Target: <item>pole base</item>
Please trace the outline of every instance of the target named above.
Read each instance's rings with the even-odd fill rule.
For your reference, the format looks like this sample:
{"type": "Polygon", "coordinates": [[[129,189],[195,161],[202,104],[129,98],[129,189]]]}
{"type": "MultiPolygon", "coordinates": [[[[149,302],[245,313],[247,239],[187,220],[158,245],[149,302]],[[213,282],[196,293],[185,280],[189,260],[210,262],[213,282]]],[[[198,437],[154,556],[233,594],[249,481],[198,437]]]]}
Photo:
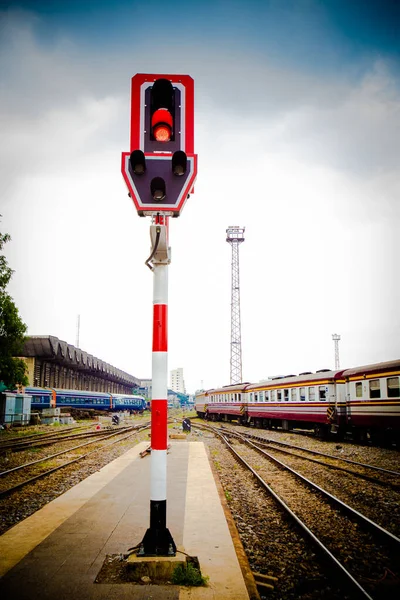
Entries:
{"type": "Polygon", "coordinates": [[[176,556],[176,546],[169,529],[165,528],[160,529],[152,528],[148,528],[138,550],[137,556],[176,556]]]}

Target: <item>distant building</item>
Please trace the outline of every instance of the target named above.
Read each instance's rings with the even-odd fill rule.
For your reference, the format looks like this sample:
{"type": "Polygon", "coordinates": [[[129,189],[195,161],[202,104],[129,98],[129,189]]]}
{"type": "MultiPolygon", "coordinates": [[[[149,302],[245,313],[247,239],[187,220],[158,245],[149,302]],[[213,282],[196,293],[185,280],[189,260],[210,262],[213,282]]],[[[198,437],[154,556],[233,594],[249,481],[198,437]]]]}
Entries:
{"type": "Polygon", "coordinates": [[[138,393],[142,394],[143,395],[148,398],[152,398],[152,379],[142,379],[140,381],[138,393]]]}
{"type": "Polygon", "coordinates": [[[186,394],[186,390],[185,385],[183,374],[183,368],[179,368],[174,370],[173,369],[170,373],[171,377],[171,389],[174,391],[182,394],[186,394]]]}

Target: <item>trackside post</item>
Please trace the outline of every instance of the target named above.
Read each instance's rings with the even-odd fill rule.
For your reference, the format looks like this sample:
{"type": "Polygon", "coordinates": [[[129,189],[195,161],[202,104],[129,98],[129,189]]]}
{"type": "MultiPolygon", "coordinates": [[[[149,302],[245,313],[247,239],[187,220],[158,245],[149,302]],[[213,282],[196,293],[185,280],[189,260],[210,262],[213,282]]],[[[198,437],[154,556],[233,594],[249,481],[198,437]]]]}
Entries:
{"type": "Polygon", "coordinates": [[[170,263],[169,230],[169,217],[178,217],[191,193],[197,173],[197,157],[194,153],[194,81],[189,75],[169,75],[137,74],[131,80],[131,113],[130,152],[122,152],[121,170],[131,198],[139,216],[151,216],[152,222],[150,227],[151,253],[145,264],[153,271],[152,387],[151,414],[151,463],[150,524],[139,546],[138,556],[175,556],[176,545],[166,523],[167,507],[167,455],[168,435],[167,431],[168,335],[168,267],[170,263]]]}

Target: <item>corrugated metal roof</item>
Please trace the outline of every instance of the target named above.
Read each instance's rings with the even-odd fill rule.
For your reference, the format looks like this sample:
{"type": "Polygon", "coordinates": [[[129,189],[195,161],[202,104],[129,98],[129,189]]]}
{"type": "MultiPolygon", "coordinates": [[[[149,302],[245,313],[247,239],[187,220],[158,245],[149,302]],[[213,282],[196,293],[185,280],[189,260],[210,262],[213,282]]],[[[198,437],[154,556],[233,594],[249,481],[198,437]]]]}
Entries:
{"type": "Polygon", "coordinates": [[[41,358],[53,361],[65,366],[72,366],[71,363],[75,365],[78,369],[82,369],[86,371],[99,371],[117,380],[122,383],[126,383],[140,385],[140,379],[137,378],[74,346],[53,336],[30,336],[25,342],[20,356],[41,358]]]}

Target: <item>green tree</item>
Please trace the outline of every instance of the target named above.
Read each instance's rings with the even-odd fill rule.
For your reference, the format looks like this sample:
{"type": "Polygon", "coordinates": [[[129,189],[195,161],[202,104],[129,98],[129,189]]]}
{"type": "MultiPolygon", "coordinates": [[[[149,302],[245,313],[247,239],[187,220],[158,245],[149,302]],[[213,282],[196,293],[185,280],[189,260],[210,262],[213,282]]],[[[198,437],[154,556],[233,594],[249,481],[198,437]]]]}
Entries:
{"type": "MultiPolygon", "coordinates": [[[[27,327],[20,318],[18,310],[9,294],[5,291],[14,271],[9,267],[5,256],[0,253],[0,386],[4,389],[14,389],[19,384],[24,385],[28,385],[27,368],[25,361],[19,358],[15,358],[22,350],[24,340],[27,327]]],[[[11,239],[9,235],[0,233],[0,252],[2,252],[4,245],[11,239]]]]}

